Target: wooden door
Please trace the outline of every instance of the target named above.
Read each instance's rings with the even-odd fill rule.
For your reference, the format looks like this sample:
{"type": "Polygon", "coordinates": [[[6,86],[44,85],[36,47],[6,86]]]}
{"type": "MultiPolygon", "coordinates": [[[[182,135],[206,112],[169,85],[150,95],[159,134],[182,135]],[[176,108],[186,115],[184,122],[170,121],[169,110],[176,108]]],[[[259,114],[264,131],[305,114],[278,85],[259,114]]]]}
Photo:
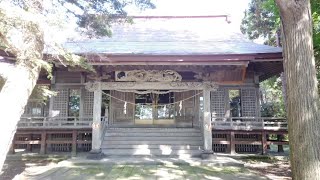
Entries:
{"type": "Polygon", "coordinates": [[[110,117],[112,118],[110,122],[114,125],[122,125],[124,126],[129,125],[133,125],[134,123],[134,115],[135,107],[134,103],[135,98],[135,94],[131,92],[130,92],[110,91],[111,98],[110,103],[110,117]]]}
{"type": "Polygon", "coordinates": [[[194,126],[195,118],[198,111],[196,109],[200,107],[195,107],[195,97],[191,97],[195,95],[195,91],[187,91],[185,92],[175,92],[175,102],[176,102],[175,106],[176,114],[175,119],[177,128],[178,127],[192,127],[194,126]]]}

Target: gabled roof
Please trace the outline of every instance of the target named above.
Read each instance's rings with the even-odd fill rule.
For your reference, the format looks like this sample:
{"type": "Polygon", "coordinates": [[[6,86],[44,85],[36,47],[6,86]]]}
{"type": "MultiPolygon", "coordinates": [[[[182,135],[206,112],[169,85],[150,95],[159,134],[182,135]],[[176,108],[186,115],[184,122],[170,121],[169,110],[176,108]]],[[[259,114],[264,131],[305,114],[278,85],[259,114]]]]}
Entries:
{"type": "Polygon", "coordinates": [[[265,54],[279,54],[281,59],[281,48],[257,44],[248,40],[237,30],[223,18],[197,17],[162,17],[154,18],[143,17],[133,19],[134,24],[115,24],[112,28],[113,33],[111,38],[107,38],[92,40],[84,40],[66,43],[64,46],[72,52],[80,54],[95,54],[118,55],[206,55],[226,55],[265,54]]]}

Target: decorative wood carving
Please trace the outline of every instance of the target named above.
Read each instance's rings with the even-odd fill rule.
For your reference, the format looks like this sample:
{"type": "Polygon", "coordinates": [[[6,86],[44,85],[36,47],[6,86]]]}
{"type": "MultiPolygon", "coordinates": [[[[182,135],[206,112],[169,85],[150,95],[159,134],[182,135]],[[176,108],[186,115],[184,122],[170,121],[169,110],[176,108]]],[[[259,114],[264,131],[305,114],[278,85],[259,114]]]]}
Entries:
{"type": "Polygon", "coordinates": [[[86,76],[89,77],[87,78],[94,80],[94,81],[109,80],[111,79],[111,76],[107,74],[103,74],[102,76],[98,76],[97,74],[90,74],[86,76]]]}
{"type": "Polygon", "coordinates": [[[205,73],[201,72],[194,76],[195,80],[196,79],[207,81],[213,80],[212,79],[212,78],[210,74],[211,73],[205,73]]]}
{"type": "Polygon", "coordinates": [[[99,83],[101,82],[87,82],[85,85],[85,87],[88,91],[93,92],[96,90],[98,90],[99,86],[99,83]]]}
{"type": "Polygon", "coordinates": [[[203,86],[205,90],[206,89],[211,91],[215,91],[220,87],[214,82],[210,81],[207,81],[203,82],[203,86]]]}
{"type": "Polygon", "coordinates": [[[173,82],[180,81],[182,80],[182,76],[178,73],[176,71],[170,70],[134,70],[130,71],[116,71],[115,74],[115,80],[118,81],[125,81],[144,82],[173,82]]]}
{"type": "MultiPolygon", "coordinates": [[[[201,90],[206,89],[212,91],[216,90],[219,86],[214,82],[206,81],[208,82],[101,82],[101,88],[101,89],[106,90],[157,90],[161,89],[168,90],[201,90]]],[[[94,91],[98,89],[100,84],[99,85],[100,82],[89,82],[85,84],[88,91],[94,91]]]]}

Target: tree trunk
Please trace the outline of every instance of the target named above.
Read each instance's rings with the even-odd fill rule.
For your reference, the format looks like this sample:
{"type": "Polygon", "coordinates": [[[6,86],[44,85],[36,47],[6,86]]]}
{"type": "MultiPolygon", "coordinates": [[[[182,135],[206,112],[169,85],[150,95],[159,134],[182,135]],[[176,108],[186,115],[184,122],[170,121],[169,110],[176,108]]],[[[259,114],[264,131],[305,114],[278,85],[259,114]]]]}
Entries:
{"type": "MultiPolygon", "coordinates": [[[[287,95],[286,90],[286,79],[284,73],[281,73],[280,78],[281,78],[282,86],[282,90],[283,100],[284,104],[285,112],[287,112],[287,97],[286,93],[287,95]]],[[[284,139],[284,135],[277,135],[277,140],[279,141],[283,141],[284,139]]],[[[278,152],[284,152],[283,145],[278,145],[278,152]]]]}
{"type": "Polygon", "coordinates": [[[1,121],[0,130],[1,134],[0,143],[0,170],[2,169],[6,156],[12,142],[16,129],[17,124],[20,119],[20,116],[24,113],[24,108],[33,89],[36,84],[37,79],[40,72],[40,67],[37,66],[32,68],[25,64],[17,64],[13,72],[7,77],[5,84],[1,91],[0,96],[0,109],[1,121]]]}
{"type": "Polygon", "coordinates": [[[287,112],[290,149],[290,159],[293,179],[298,180],[320,180],[320,147],[319,134],[320,130],[319,107],[319,102],[313,46],[312,37],[312,25],[310,7],[310,2],[307,0],[275,0],[280,9],[280,13],[282,22],[283,35],[284,70],[287,83],[287,112]]]}

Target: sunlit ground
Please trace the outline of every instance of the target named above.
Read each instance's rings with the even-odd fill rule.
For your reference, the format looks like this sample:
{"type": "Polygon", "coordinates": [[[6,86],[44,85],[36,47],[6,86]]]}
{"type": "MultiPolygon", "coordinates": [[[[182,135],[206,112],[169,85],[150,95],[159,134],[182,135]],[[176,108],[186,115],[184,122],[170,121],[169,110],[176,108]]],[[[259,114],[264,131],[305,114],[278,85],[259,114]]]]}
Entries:
{"type": "MultiPolygon", "coordinates": [[[[113,179],[122,180],[147,179],[167,180],[174,179],[211,179],[215,180],[224,179],[266,179],[253,174],[243,168],[237,167],[215,167],[201,166],[179,165],[120,165],[86,164],[82,165],[78,164],[70,167],[65,167],[53,168],[49,170],[42,173],[31,175],[27,175],[23,178],[32,179],[113,179]]],[[[40,169],[37,170],[41,171],[40,169]]]]}
{"type": "Polygon", "coordinates": [[[158,179],[195,179],[199,180],[206,179],[217,180],[224,179],[228,180],[233,179],[290,179],[290,168],[287,155],[280,158],[275,156],[261,156],[257,155],[245,156],[239,156],[237,162],[242,162],[242,166],[235,165],[231,159],[225,156],[220,156],[216,159],[203,164],[200,159],[192,158],[193,159],[185,158],[160,158],[162,157],[152,158],[147,157],[141,158],[125,158],[121,157],[115,158],[108,158],[98,161],[85,159],[85,155],[78,154],[78,157],[70,159],[70,157],[63,155],[54,155],[40,156],[36,154],[16,155],[8,157],[4,168],[4,172],[0,172],[0,180],[5,179],[56,179],[60,180],[69,179],[118,179],[158,179]],[[221,165],[216,162],[228,164],[221,165]]]}

